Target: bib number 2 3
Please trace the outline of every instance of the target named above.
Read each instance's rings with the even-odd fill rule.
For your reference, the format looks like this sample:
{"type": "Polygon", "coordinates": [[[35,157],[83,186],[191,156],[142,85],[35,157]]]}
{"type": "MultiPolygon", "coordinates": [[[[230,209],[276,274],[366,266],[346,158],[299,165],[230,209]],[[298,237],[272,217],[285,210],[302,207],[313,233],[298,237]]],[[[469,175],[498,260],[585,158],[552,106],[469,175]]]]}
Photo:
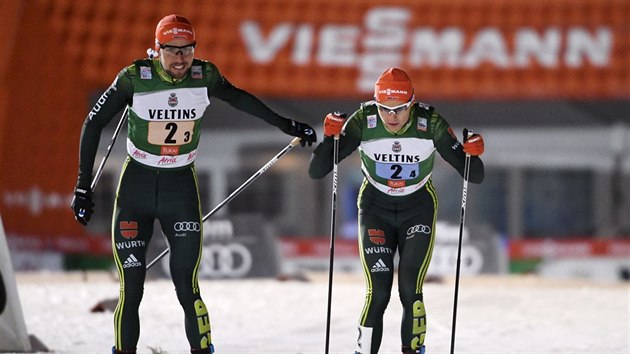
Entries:
{"type": "Polygon", "coordinates": [[[183,145],[191,141],[194,126],[194,122],[190,121],[184,121],[182,122],[149,122],[148,131],[148,142],[155,145],[183,145]]]}

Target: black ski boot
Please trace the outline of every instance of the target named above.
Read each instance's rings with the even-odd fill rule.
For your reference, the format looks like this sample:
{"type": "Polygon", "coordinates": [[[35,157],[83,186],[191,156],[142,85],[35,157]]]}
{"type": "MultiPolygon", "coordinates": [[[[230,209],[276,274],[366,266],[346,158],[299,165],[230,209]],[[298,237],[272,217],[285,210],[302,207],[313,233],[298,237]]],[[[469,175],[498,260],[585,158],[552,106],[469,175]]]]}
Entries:
{"type": "Polygon", "coordinates": [[[402,346],[402,354],[425,354],[425,347],[423,344],[420,348],[416,349],[415,350],[410,348],[411,347],[402,346]]]}
{"type": "Polygon", "coordinates": [[[214,353],[214,348],[213,344],[210,344],[210,347],[201,349],[191,349],[191,354],[210,354],[214,353]]]}

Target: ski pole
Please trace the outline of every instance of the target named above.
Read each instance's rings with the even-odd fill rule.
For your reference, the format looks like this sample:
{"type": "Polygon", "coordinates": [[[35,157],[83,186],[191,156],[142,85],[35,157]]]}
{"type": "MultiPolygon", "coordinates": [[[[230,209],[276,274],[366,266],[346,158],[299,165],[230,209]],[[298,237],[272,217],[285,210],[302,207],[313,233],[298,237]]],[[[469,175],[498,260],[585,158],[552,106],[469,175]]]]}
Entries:
{"type": "MultiPolygon", "coordinates": [[[[202,218],[202,223],[204,222],[214,214],[226,204],[232,200],[254,181],[273,165],[290,150],[299,143],[301,139],[296,137],[277,154],[255,173],[251,176],[240,186],[235,190],[224,200],[202,218]]],[[[168,253],[171,252],[169,248],[164,249],[157,257],[146,266],[147,271],[155,263],[168,253]]]]}
{"type": "Polygon", "coordinates": [[[338,177],[339,143],[339,134],[334,136],[333,145],[333,174],[331,210],[330,247],[329,271],[328,284],[327,318],[326,323],[325,354],[329,354],[329,341],[331,317],[332,296],[333,274],[334,251],[334,247],[336,216],[337,190],[338,177]]]}
{"type": "Polygon", "coordinates": [[[102,174],[104,167],[105,163],[107,160],[116,141],[120,131],[128,115],[129,106],[126,107],[116,128],[114,132],[110,143],[107,148],[106,154],[101,161],[91,185],[92,192],[94,190],[102,174]]]}
{"type": "MultiPolygon", "coordinates": [[[[116,127],[106,151],[106,155],[102,159],[98,167],[90,187],[91,191],[93,192],[102,174],[106,162],[116,141],[120,131],[127,117],[128,113],[129,106],[126,107],[122,114],[121,118],[116,127]]],[[[72,203],[73,205],[75,200],[75,196],[73,196],[72,203]]]]}
{"type": "MultiPolygon", "coordinates": [[[[455,288],[454,293],[454,303],[453,312],[452,329],[450,353],[454,354],[455,338],[455,334],[457,311],[458,294],[460,271],[462,242],[465,219],[466,206],[468,183],[471,155],[467,153],[465,158],[463,187],[460,218],[458,246],[456,266],[455,288]]],[[[472,130],[464,129],[463,134],[463,139],[465,143],[473,134],[472,130]]]]}

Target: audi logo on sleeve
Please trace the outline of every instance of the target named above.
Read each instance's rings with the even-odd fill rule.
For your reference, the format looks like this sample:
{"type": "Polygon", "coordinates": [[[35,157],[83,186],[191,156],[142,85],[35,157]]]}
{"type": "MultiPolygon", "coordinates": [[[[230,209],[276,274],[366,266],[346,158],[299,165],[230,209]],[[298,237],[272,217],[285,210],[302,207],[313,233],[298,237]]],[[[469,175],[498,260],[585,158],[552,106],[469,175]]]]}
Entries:
{"type": "Polygon", "coordinates": [[[194,232],[199,232],[201,229],[200,223],[198,222],[182,221],[184,222],[176,222],[174,225],[174,231],[179,232],[185,232],[189,231],[194,232]]]}

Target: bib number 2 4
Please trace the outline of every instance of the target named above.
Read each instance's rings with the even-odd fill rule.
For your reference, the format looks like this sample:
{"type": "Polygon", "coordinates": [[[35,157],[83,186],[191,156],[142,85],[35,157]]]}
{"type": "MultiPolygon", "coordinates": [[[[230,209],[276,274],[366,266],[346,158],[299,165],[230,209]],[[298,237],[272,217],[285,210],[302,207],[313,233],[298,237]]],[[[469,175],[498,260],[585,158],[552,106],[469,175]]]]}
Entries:
{"type": "Polygon", "coordinates": [[[376,173],[379,177],[387,179],[398,180],[404,180],[413,179],[419,176],[419,165],[415,164],[399,164],[377,163],[376,168],[376,173]]]}

